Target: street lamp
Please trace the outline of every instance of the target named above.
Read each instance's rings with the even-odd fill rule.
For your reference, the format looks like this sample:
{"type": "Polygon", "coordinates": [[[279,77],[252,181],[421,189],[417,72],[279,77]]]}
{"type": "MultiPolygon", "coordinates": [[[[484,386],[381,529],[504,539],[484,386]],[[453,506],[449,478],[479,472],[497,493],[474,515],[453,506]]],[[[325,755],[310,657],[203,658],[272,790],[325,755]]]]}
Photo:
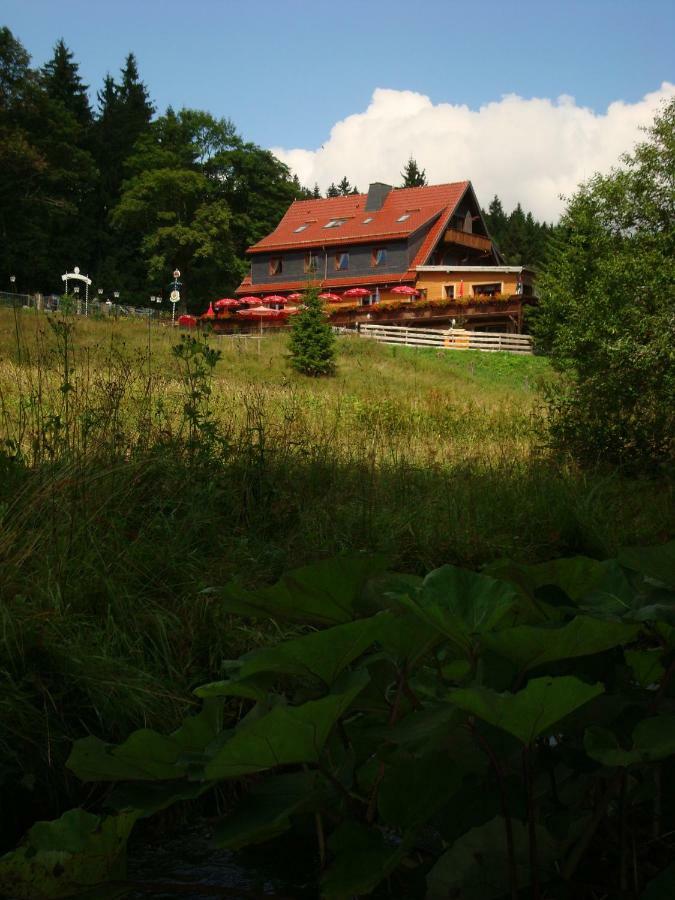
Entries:
{"type": "Polygon", "coordinates": [[[179,287],[181,283],[177,280],[180,278],[181,272],[176,268],[173,272],[173,287],[169,298],[172,305],[172,327],[175,323],[175,315],[176,305],[180,300],[180,294],[179,287]]]}
{"type": "Polygon", "coordinates": [[[12,291],[16,290],[15,289],[14,287],[16,282],[16,276],[10,274],[9,279],[10,283],[12,286],[12,291]]]}

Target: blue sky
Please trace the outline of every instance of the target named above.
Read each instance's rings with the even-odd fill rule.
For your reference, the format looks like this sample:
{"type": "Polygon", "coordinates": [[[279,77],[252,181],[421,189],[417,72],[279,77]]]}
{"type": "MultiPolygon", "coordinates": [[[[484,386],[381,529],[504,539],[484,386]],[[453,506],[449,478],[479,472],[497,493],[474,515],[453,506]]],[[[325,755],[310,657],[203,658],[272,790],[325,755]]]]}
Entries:
{"type": "Polygon", "coordinates": [[[95,91],[107,71],[116,72],[129,49],[137,55],[141,72],[160,111],[170,103],[207,109],[215,115],[230,116],[243,136],[264,146],[316,148],[322,144],[334,123],[366,108],[376,87],[420,92],[436,103],[466,104],[474,109],[512,91],[526,98],[574,95],[578,104],[602,113],[614,99],[633,103],[666,80],[675,81],[675,2],[663,0],[616,0],[492,2],[371,0],[332,2],[297,0],[191,0],[107,0],[0,0],[0,24],[8,25],[40,65],[48,58],[54,41],[62,35],[80,63],[83,76],[95,91]]]}

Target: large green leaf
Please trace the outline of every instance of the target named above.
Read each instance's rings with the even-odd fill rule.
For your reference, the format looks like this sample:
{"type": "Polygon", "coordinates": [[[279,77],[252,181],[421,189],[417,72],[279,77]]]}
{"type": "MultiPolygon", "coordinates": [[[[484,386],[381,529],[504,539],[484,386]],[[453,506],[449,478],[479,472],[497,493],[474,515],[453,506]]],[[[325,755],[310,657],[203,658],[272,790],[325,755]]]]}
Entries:
{"type": "MultiPolygon", "coordinates": [[[[501,817],[496,817],[486,824],[472,829],[456,841],[450,849],[440,857],[427,876],[427,900],[446,900],[451,897],[460,900],[490,900],[510,896],[509,870],[504,821],[501,817]]],[[[526,887],[530,882],[528,830],[526,824],[513,820],[512,827],[517,880],[520,888],[526,887]]],[[[556,856],[557,848],[549,834],[542,828],[537,826],[537,837],[541,875],[545,878],[556,856]]]]}
{"type": "Polygon", "coordinates": [[[421,619],[419,615],[408,610],[397,608],[382,614],[379,618],[379,627],[377,637],[378,643],[386,653],[400,665],[414,666],[415,662],[422,657],[443,639],[436,628],[421,619]]]}
{"type": "Polygon", "coordinates": [[[518,600],[518,592],[513,586],[501,581],[452,566],[445,566],[429,574],[416,592],[398,595],[400,602],[417,614],[421,619],[447,637],[465,652],[470,651],[475,636],[490,631],[501,621],[518,600]]]}
{"type": "Polygon", "coordinates": [[[116,785],[106,803],[107,807],[119,811],[133,811],[139,818],[147,818],[181,801],[187,801],[196,799],[212,788],[214,784],[210,782],[180,782],[172,781],[168,783],[162,782],[142,782],[135,781],[116,785]]]}
{"type": "Polygon", "coordinates": [[[649,882],[645,890],[641,896],[641,900],[671,900],[675,895],[675,862],[661,872],[649,882]]]}
{"type": "Polygon", "coordinates": [[[248,591],[233,582],[224,589],[223,605],[226,611],[241,615],[266,618],[270,617],[299,622],[306,622],[323,625],[332,625],[347,622],[354,618],[365,585],[369,579],[384,572],[387,566],[387,559],[382,556],[354,554],[334,558],[293,570],[283,575],[274,586],[248,591]]]}
{"type": "Polygon", "coordinates": [[[624,651],[625,660],[632,670],[635,680],[643,687],[648,687],[661,681],[665,671],[662,662],[662,652],[660,648],[657,650],[628,650],[624,651]]]}
{"type": "Polygon", "coordinates": [[[186,768],[179,759],[186,753],[202,752],[214,739],[222,728],[222,702],[218,699],[206,700],[200,714],[185,719],[179,729],[167,737],[149,729],[142,729],[135,732],[121,745],[111,745],[93,736],[75,741],[66,765],[83,781],[165,780],[185,777],[186,768]]]}
{"type": "Polygon", "coordinates": [[[91,814],[80,809],[74,809],[65,813],[60,819],[50,822],[37,822],[30,830],[20,847],[0,858],[0,895],[23,900],[38,900],[76,896],[99,886],[95,895],[103,899],[107,895],[102,883],[111,878],[122,879],[126,876],[126,844],[136,817],[130,814],[102,817],[91,814]]]}
{"type": "Polygon", "coordinates": [[[675,715],[664,715],[643,719],[633,730],[631,749],[621,747],[615,735],[609,730],[596,726],[592,726],[586,730],[584,741],[585,749],[589,756],[606,766],[618,766],[625,767],[630,765],[657,761],[675,754],[675,715]]]}
{"type": "Polygon", "coordinates": [[[328,847],[335,858],[321,879],[322,897],[332,900],[346,900],[357,895],[364,895],[369,893],[385,878],[389,875],[398,864],[407,850],[406,842],[395,845],[387,844],[381,832],[354,822],[344,822],[331,836],[328,847]]]}
{"type": "Polygon", "coordinates": [[[216,845],[233,850],[253,844],[262,843],[289,829],[292,815],[314,810],[326,791],[320,782],[316,772],[297,772],[270,777],[254,786],[237,807],[216,829],[214,839],[216,845]]]}
{"type": "Polygon", "coordinates": [[[549,585],[559,587],[572,601],[577,602],[594,591],[604,591],[624,597],[630,586],[615,560],[600,561],[582,556],[562,558],[530,566],[523,567],[527,582],[532,590],[549,585]]]}
{"type": "Polygon", "coordinates": [[[386,613],[321,630],[270,647],[255,650],[241,657],[234,669],[231,681],[205,685],[195,691],[198,696],[214,696],[220,683],[227,689],[234,688],[233,681],[249,687],[260,674],[289,674],[303,676],[315,676],[328,685],[332,684],[346,667],[373,643],[389,614],[386,613]]]}
{"type": "Polygon", "coordinates": [[[378,808],[383,821],[389,825],[405,829],[415,827],[429,820],[460,788],[464,772],[461,767],[452,764],[445,753],[438,753],[416,758],[404,759],[387,768],[378,793],[378,808]]]}
{"type": "Polygon", "coordinates": [[[530,745],[538,736],[550,732],[555,725],[572,712],[604,692],[602,684],[589,685],[572,676],[557,677],[545,677],[530,680],[524,689],[515,694],[499,693],[485,688],[477,687],[452,690],[449,695],[450,700],[459,707],[485,721],[512,734],[525,745],[530,745]]]}
{"type": "Polygon", "coordinates": [[[675,540],[664,544],[642,547],[624,548],[619,551],[617,559],[621,565],[658,581],[670,587],[675,589],[675,540]]]}
{"type": "Polygon", "coordinates": [[[640,630],[640,626],[596,619],[586,616],[578,616],[565,625],[531,626],[518,626],[484,636],[482,642],[484,647],[514,663],[522,672],[550,662],[594,654],[633,641],[640,630]]]}
{"type": "Polygon", "coordinates": [[[243,721],[226,743],[217,750],[206,763],[201,777],[210,780],[229,778],[262,771],[283,765],[317,762],[324,744],[333,726],[370,679],[366,671],[360,671],[351,675],[340,693],[332,693],[321,699],[296,706],[279,705],[259,717],[253,717],[243,721]]]}

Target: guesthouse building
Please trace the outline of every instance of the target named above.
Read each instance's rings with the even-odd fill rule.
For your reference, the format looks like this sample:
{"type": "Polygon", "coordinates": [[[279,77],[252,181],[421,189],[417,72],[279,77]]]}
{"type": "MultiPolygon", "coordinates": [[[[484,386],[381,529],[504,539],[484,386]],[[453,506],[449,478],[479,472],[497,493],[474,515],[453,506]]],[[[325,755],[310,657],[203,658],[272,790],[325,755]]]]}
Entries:
{"type": "Polygon", "coordinates": [[[348,325],[365,320],[426,325],[460,319],[467,327],[521,331],[523,304],[534,299],[534,273],[528,267],[508,266],[490,237],[471,181],[401,189],[382,183],[371,183],[368,193],[293,202],[275,230],[248,249],[250,273],[236,290],[239,296],[254,294],[264,302],[266,296],[290,296],[315,284],[330,300],[332,321],[348,325]]]}

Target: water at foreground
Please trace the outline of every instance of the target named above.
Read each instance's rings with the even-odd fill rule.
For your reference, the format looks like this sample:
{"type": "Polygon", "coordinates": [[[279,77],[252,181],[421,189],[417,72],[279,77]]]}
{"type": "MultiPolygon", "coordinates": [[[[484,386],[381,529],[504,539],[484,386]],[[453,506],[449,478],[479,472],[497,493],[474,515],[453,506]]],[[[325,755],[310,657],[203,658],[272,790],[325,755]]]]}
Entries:
{"type": "Polygon", "coordinates": [[[308,834],[307,844],[297,841],[276,842],[236,852],[214,848],[210,842],[210,831],[205,824],[186,825],[172,835],[130,847],[128,880],[139,887],[128,895],[128,900],[167,900],[179,897],[183,900],[204,900],[220,897],[229,900],[252,900],[271,896],[279,900],[310,900],[316,897],[315,849],[308,834]]]}

